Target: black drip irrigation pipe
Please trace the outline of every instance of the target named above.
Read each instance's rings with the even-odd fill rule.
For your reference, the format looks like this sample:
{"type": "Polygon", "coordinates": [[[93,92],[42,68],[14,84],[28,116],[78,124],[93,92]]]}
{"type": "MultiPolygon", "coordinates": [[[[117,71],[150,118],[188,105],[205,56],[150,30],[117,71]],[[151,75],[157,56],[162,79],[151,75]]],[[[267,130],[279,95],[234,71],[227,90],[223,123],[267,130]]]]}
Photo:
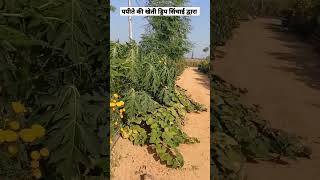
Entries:
{"type": "Polygon", "coordinates": [[[111,150],[113,150],[114,147],[118,140],[119,140],[120,136],[119,129],[118,130],[115,134],[115,137],[113,138],[113,142],[111,146],[111,150]]]}
{"type": "Polygon", "coordinates": [[[113,139],[113,144],[111,145],[111,149],[112,151],[114,147],[118,140],[119,140],[120,136],[120,131],[119,133],[120,129],[120,128],[116,131],[115,136],[113,139]]]}

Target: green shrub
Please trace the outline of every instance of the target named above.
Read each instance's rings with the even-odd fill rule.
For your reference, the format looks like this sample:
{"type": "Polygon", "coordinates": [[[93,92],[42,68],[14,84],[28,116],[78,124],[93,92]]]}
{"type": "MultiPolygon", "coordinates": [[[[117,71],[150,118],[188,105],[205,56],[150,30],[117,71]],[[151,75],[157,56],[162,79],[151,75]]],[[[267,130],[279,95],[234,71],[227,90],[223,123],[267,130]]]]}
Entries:
{"type": "Polygon", "coordinates": [[[257,106],[248,106],[243,104],[240,99],[246,91],[242,89],[235,87],[212,73],[211,76],[211,140],[212,144],[211,149],[213,168],[214,170],[211,175],[216,179],[238,180],[244,178],[243,165],[248,160],[252,161],[257,160],[281,161],[281,157],[287,157],[295,159],[297,157],[305,157],[310,158],[311,150],[303,145],[300,138],[287,132],[270,127],[269,123],[260,116],[260,108],[257,106]]]}
{"type": "MultiPolygon", "coordinates": [[[[309,38],[313,38],[318,34],[318,30],[320,26],[319,22],[320,12],[320,1],[318,0],[294,0],[289,4],[289,8],[288,7],[287,11],[290,10],[291,13],[287,16],[289,20],[289,28],[297,32],[303,36],[309,38]]],[[[319,38],[314,40],[319,41],[319,38]]]]}
{"type": "Polygon", "coordinates": [[[207,59],[208,60],[204,60],[200,62],[198,66],[198,70],[204,73],[208,74],[210,71],[210,61],[207,59]]]}
{"type": "MultiPolygon", "coordinates": [[[[143,35],[142,40],[138,45],[133,41],[126,44],[122,44],[111,42],[111,47],[110,51],[111,59],[110,63],[111,79],[111,93],[117,95],[109,96],[112,100],[111,107],[112,127],[112,132],[120,132],[121,136],[130,140],[136,145],[146,145],[153,148],[155,154],[159,157],[161,161],[174,168],[180,168],[184,165],[183,157],[178,150],[179,145],[183,143],[198,143],[197,139],[189,136],[183,132],[181,128],[186,112],[199,111],[206,110],[201,105],[193,101],[185,95],[184,91],[176,86],[175,82],[185,67],[183,56],[189,49],[189,43],[187,40],[187,34],[189,31],[189,20],[184,17],[148,17],[149,27],[147,33],[143,35]]],[[[151,6],[181,6],[186,2],[179,0],[172,0],[168,1],[160,0],[151,0],[148,5],[151,6]]]]}
{"type": "Polygon", "coordinates": [[[97,1],[75,0],[71,1],[63,0],[56,1],[38,0],[23,1],[17,0],[5,0],[0,2],[0,83],[0,118],[1,128],[5,119],[11,117],[25,127],[29,127],[33,124],[41,124],[46,130],[45,136],[32,144],[19,144],[19,156],[11,158],[1,147],[0,158],[1,176],[5,175],[7,179],[21,179],[20,172],[31,171],[28,167],[30,158],[29,154],[24,153],[42,146],[47,146],[51,154],[48,158],[40,162],[42,178],[47,179],[74,179],[83,176],[91,177],[96,176],[105,177],[109,175],[107,152],[109,144],[107,139],[109,131],[108,127],[106,94],[108,89],[106,78],[108,66],[106,48],[108,44],[106,33],[108,29],[107,21],[108,15],[108,4],[104,1],[97,1]],[[25,113],[15,116],[12,112],[10,102],[20,101],[26,109],[25,113]]]}
{"type": "MultiPolygon", "coordinates": [[[[120,131],[123,138],[127,138],[137,145],[147,145],[153,147],[156,153],[162,161],[173,167],[183,167],[183,157],[176,148],[182,143],[192,143],[199,142],[194,138],[188,137],[181,129],[184,117],[187,112],[204,110],[202,106],[192,101],[184,94],[183,90],[175,86],[175,82],[178,74],[177,67],[177,62],[168,60],[163,56],[159,56],[153,52],[140,54],[139,48],[134,42],[124,45],[113,43],[110,50],[111,58],[111,88],[112,92],[121,96],[121,101],[125,102],[123,105],[109,104],[114,108],[111,112],[112,122],[112,132],[120,131]],[[125,108],[125,112],[120,112],[125,108]]],[[[115,102],[120,102],[119,98],[111,97],[115,102]]]]}

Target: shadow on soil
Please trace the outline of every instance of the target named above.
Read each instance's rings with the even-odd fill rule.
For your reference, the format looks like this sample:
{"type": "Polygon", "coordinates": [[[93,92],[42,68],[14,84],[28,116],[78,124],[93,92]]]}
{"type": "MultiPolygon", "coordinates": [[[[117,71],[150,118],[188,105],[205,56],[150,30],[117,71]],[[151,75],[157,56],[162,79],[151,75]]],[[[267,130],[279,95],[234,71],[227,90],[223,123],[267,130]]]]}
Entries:
{"type": "Polygon", "coordinates": [[[193,70],[202,78],[195,78],[199,83],[200,84],[207,89],[210,90],[210,83],[209,79],[207,75],[200,72],[196,69],[193,70]]]}
{"type": "Polygon", "coordinates": [[[148,146],[147,149],[148,153],[153,156],[153,157],[156,162],[160,162],[160,164],[165,165],[168,167],[169,167],[165,162],[161,161],[160,160],[159,156],[157,156],[156,151],[150,146],[148,146]]]}
{"type": "Polygon", "coordinates": [[[290,64],[290,66],[276,67],[271,67],[278,69],[289,72],[293,72],[297,77],[296,79],[303,82],[310,87],[317,89],[320,89],[320,55],[314,50],[315,48],[304,40],[296,35],[290,32],[284,32],[279,24],[266,23],[265,25],[266,29],[273,31],[277,35],[270,37],[282,42],[283,46],[288,47],[288,52],[269,51],[266,53],[277,59],[281,61],[285,61],[290,64]]]}
{"type": "Polygon", "coordinates": [[[313,107],[320,108],[320,104],[312,104],[313,107]]]}

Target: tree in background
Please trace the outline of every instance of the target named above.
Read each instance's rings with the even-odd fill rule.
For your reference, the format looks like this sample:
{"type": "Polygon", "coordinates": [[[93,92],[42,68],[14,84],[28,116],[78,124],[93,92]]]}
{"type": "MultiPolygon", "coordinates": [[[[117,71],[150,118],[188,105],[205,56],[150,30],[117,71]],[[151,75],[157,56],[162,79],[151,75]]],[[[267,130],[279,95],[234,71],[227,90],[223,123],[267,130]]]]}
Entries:
{"type": "MultiPolygon", "coordinates": [[[[140,43],[143,52],[156,52],[166,56],[170,59],[174,61],[178,61],[182,59],[185,53],[187,53],[191,48],[191,44],[188,40],[187,35],[190,31],[190,19],[187,17],[182,17],[170,16],[164,17],[158,16],[160,17],[146,17],[149,24],[147,29],[147,33],[142,35],[142,40],[140,43]]],[[[171,6],[176,7],[181,6],[185,6],[188,0],[150,0],[146,5],[152,7],[167,6],[171,6]]]]}
{"type": "Polygon", "coordinates": [[[206,52],[204,53],[208,52],[209,48],[210,47],[206,47],[203,49],[203,52],[206,52]]]}
{"type": "MultiPolygon", "coordinates": [[[[122,44],[115,42],[110,42],[110,80],[112,96],[110,97],[113,103],[110,103],[111,110],[111,133],[113,137],[119,132],[122,138],[129,139],[134,145],[146,145],[153,149],[156,157],[159,157],[161,161],[174,168],[179,168],[183,166],[184,162],[183,157],[178,148],[180,144],[186,144],[199,142],[196,138],[189,137],[181,128],[186,112],[206,110],[199,104],[194,102],[185,95],[183,90],[179,88],[175,84],[178,74],[182,72],[184,64],[182,60],[184,54],[189,51],[190,44],[187,40],[187,34],[190,29],[188,18],[182,17],[148,17],[149,27],[148,32],[144,34],[139,46],[134,40],[126,44],[122,44]],[[125,103],[125,109],[123,112],[123,108],[125,103]],[[122,102],[122,104],[116,104],[122,102]]],[[[185,6],[185,1],[172,0],[168,1],[160,0],[149,0],[147,6],[185,6]]]]}

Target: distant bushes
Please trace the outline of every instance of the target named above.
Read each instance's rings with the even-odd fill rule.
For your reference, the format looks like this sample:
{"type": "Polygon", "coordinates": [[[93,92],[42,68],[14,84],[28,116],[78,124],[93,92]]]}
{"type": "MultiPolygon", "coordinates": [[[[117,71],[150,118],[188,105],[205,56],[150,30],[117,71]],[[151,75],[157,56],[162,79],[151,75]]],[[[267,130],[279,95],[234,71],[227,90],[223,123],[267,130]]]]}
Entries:
{"type": "Polygon", "coordinates": [[[209,68],[210,64],[209,55],[206,59],[198,60],[185,60],[184,66],[187,67],[197,67],[200,72],[205,73],[209,73],[209,68]]]}
{"type": "Polygon", "coordinates": [[[210,58],[206,58],[208,59],[201,61],[198,65],[198,70],[202,72],[207,74],[208,72],[209,74],[210,68],[210,58]]]}
{"type": "Polygon", "coordinates": [[[185,60],[184,64],[186,65],[184,66],[193,67],[198,67],[199,63],[201,63],[202,60],[198,59],[200,60],[185,60]]]}

